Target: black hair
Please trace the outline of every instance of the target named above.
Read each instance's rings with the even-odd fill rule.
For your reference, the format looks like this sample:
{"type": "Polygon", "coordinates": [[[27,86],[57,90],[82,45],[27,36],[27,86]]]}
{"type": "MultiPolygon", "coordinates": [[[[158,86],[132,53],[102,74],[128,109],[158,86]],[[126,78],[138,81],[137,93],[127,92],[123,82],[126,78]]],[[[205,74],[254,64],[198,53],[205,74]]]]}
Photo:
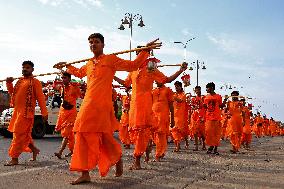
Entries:
{"type": "Polygon", "coordinates": [[[195,89],[201,89],[201,86],[196,86],[195,89]]]}
{"type": "Polygon", "coordinates": [[[234,94],[237,96],[239,96],[239,91],[232,91],[231,94],[232,97],[233,95],[234,94]]]}
{"type": "Polygon", "coordinates": [[[215,90],[215,86],[214,82],[211,82],[207,84],[206,87],[207,88],[213,88],[213,90],[215,90]]]}
{"type": "Polygon", "coordinates": [[[177,81],[173,84],[179,86],[182,88],[182,83],[183,82],[177,81]]]}
{"type": "Polygon", "coordinates": [[[24,61],[22,64],[22,66],[26,65],[30,65],[33,69],[34,67],[34,63],[29,60],[28,61],[24,61]]]}
{"type": "Polygon", "coordinates": [[[67,72],[63,72],[62,75],[67,77],[71,79],[71,74],[70,74],[67,72]]]}
{"type": "Polygon", "coordinates": [[[89,40],[93,38],[97,38],[100,39],[101,42],[104,43],[104,36],[102,34],[98,33],[94,33],[92,34],[88,37],[88,41],[89,40]]]}

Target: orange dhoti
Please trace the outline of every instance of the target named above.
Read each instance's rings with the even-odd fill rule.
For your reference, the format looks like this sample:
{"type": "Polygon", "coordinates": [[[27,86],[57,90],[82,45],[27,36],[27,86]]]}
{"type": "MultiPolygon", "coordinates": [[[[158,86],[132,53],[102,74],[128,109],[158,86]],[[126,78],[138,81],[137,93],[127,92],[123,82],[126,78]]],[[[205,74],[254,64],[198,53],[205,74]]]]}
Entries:
{"type": "Polygon", "coordinates": [[[119,129],[119,137],[122,143],[126,145],[130,145],[131,142],[128,129],[129,123],[129,114],[125,112],[123,112],[121,118],[119,129]]]}
{"type": "Polygon", "coordinates": [[[248,134],[244,133],[242,134],[241,143],[245,143],[250,144],[252,140],[252,134],[250,133],[248,134]]]}
{"type": "Polygon", "coordinates": [[[12,158],[18,158],[21,153],[24,152],[32,152],[30,148],[28,146],[31,144],[33,144],[33,139],[32,141],[31,133],[13,133],[13,137],[9,151],[9,156],[12,158]]]}
{"type": "Polygon", "coordinates": [[[218,120],[206,120],[205,125],[205,141],[206,145],[211,146],[219,146],[220,144],[221,134],[222,130],[220,121],[218,120]]]}
{"type": "Polygon", "coordinates": [[[75,134],[75,140],[74,153],[77,156],[72,156],[70,167],[70,171],[76,171],[80,172],[85,171],[89,171],[93,169],[98,165],[99,172],[102,177],[106,176],[108,172],[110,167],[116,164],[120,159],[122,155],[122,151],[120,145],[114,138],[112,133],[89,133],[79,132],[75,134]]]}
{"type": "Polygon", "coordinates": [[[68,147],[70,151],[73,151],[74,145],[74,133],[73,131],[74,123],[76,119],[77,113],[76,109],[68,110],[66,110],[61,107],[60,111],[59,112],[59,117],[57,121],[56,131],[60,131],[63,138],[67,138],[68,140],[68,147]]]}
{"type": "Polygon", "coordinates": [[[135,146],[134,153],[134,157],[138,157],[143,155],[146,150],[148,145],[151,138],[151,131],[149,126],[148,128],[141,129],[143,128],[135,129],[130,129],[129,131],[129,135],[132,142],[133,140],[133,142],[135,146]]]}
{"type": "Polygon", "coordinates": [[[155,132],[154,135],[154,141],[156,145],[156,152],[155,157],[157,158],[164,157],[165,153],[167,149],[167,133],[161,132],[155,132]]]}
{"type": "Polygon", "coordinates": [[[191,124],[189,125],[191,125],[190,129],[191,127],[191,132],[193,136],[196,135],[199,137],[204,137],[205,135],[205,125],[204,121],[198,120],[200,119],[196,120],[191,119],[191,124]]]}
{"type": "Polygon", "coordinates": [[[18,158],[21,153],[24,152],[31,152],[31,150],[28,146],[33,143],[32,137],[31,136],[31,132],[33,127],[34,119],[32,118],[25,118],[21,113],[16,110],[14,110],[14,112],[8,128],[9,131],[13,133],[13,137],[9,151],[9,156],[13,158],[18,158]]]}
{"type": "Polygon", "coordinates": [[[122,143],[126,145],[130,145],[131,143],[131,142],[128,129],[128,125],[120,125],[119,130],[119,137],[122,143]]]}
{"type": "Polygon", "coordinates": [[[185,138],[188,136],[188,129],[186,128],[181,128],[174,126],[176,127],[174,127],[170,129],[173,140],[177,143],[179,143],[185,138]]]}
{"type": "Polygon", "coordinates": [[[243,129],[242,121],[242,117],[233,115],[229,120],[228,123],[228,135],[230,138],[231,145],[237,150],[239,149],[241,145],[241,141],[243,129]]]}

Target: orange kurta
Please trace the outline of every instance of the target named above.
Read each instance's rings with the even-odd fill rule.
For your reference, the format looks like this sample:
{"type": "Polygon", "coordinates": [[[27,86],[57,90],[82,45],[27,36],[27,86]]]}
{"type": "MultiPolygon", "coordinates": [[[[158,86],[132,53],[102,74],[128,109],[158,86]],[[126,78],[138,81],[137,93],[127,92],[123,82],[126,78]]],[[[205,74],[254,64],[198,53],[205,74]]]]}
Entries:
{"type": "Polygon", "coordinates": [[[243,125],[242,108],[243,106],[241,102],[237,101],[229,101],[228,104],[228,110],[231,115],[229,120],[228,121],[228,127],[227,132],[231,142],[232,146],[237,150],[239,149],[241,144],[241,140],[243,129],[243,125]]]}
{"type": "Polygon", "coordinates": [[[249,111],[248,107],[244,106],[243,108],[243,112],[245,117],[244,125],[245,124],[243,128],[242,139],[242,143],[244,143],[244,142],[249,144],[250,143],[251,143],[252,136],[251,131],[251,119],[250,121],[251,114],[250,109],[249,111]]]}
{"type": "Polygon", "coordinates": [[[146,149],[151,136],[151,128],[153,124],[152,100],[152,96],[153,82],[157,81],[160,83],[164,83],[167,81],[167,77],[161,72],[157,69],[153,71],[148,71],[146,67],[142,68],[130,73],[125,81],[125,85],[129,87],[132,83],[132,93],[130,105],[129,118],[129,126],[130,136],[135,144],[134,156],[142,156],[146,149]]]}
{"type": "Polygon", "coordinates": [[[72,150],[73,152],[74,142],[74,137],[73,128],[76,118],[77,114],[76,105],[76,99],[80,97],[81,96],[81,92],[78,86],[77,86],[70,84],[68,86],[64,86],[64,90],[63,87],[61,93],[64,98],[64,101],[66,101],[70,103],[74,107],[70,110],[68,110],[64,109],[61,105],[59,112],[58,119],[56,125],[56,131],[61,131],[61,136],[65,138],[68,138],[68,146],[71,152],[72,150]]]}
{"type": "Polygon", "coordinates": [[[171,89],[167,87],[163,86],[158,88],[153,89],[152,93],[153,99],[153,107],[152,107],[155,120],[153,125],[154,129],[154,141],[156,145],[156,158],[159,158],[164,156],[167,149],[167,137],[169,133],[170,119],[170,104],[172,103],[173,99],[173,93],[171,89]]]}
{"type": "Polygon", "coordinates": [[[221,111],[220,106],[222,103],[222,98],[219,94],[215,94],[213,95],[209,94],[205,96],[204,103],[206,107],[206,113],[205,120],[206,118],[205,127],[205,143],[209,146],[219,146],[221,137],[221,132],[222,130],[220,120],[221,122],[221,111]]]}
{"type": "Polygon", "coordinates": [[[263,126],[262,135],[269,136],[269,119],[265,118],[264,118],[263,122],[263,126]]]}
{"type": "Polygon", "coordinates": [[[126,145],[129,145],[131,142],[128,129],[129,123],[129,115],[130,101],[130,97],[126,95],[125,94],[122,98],[122,113],[120,122],[119,133],[119,137],[122,143],[126,145]]]}
{"type": "Polygon", "coordinates": [[[204,97],[202,96],[196,96],[191,99],[191,103],[193,108],[193,112],[191,115],[191,131],[193,135],[198,135],[198,137],[205,137],[205,109],[203,104],[204,102],[204,97]]]}
{"type": "Polygon", "coordinates": [[[261,116],[257,116],[255,119],[254,130],[254,132],[257,137],[261,137],[262,136],[262,132],[263,128],[262,129],[263,125],[263,118],[261,116]]]}
{"type": "Polygon", "coordinates": [[[178,99],[182,101],[180,102],[174,100],[173,107],[174,105],[174,114],[175,126],[171,129],[171,133],[174,140],[174,141],[178,143],[183,139],[188,136],[188,127],[187,122],[188,116],[188,112],[186,108],[186,102],[187,98],[184,92],[179,92],[181,93],[174,93],[173,99],[177,98],[178,99]]]}
{"type": "Polygon", "coordinates": [[[69,65],[67,72],[81,78],[87,75],[87,88],[86,93],[75,122],[74,128],[74,132],[76,132],[75,139],[75,144],[72,158],[70,168],[71,171],[88,171],[95,168],[98,164],[100,175],[102,176],[106,176],[110,167],[119,161],[122,154],[122,151],[120,145],[113,137],[114,126],[118,123],[114,115],[112,99],[112,82],[116,71],[133,71],[138,69],[138,67],[142,65],[149,55],[149,53],[142,51],[134,61],[123,60],[114,55],[101,55],[88,61],[88,63],[79,69],[69,65]]]}
{"type": "Polygon", "coordinates": [[[225,110],[223,110],[221,116],[221,123],[222,131],[221,135],[222,139],[226,139],[228,137],[227,134],[226,130],[227,130],[229,115],[226,111],[225,113],[225,110]]]}
{"type": "Polygon", "coordinates": [[[13,113],[8,129],[11,132],[13,132],[13,139],[9,150],[9,154],[11,158],[16,158],[23,152],[30,152],[28,145],[32,143],[31,133],[32,131],[34,119],[34,114],[36,103],[36,99],[40,107],[42,115],[45,116],[48,114],[46,106],[45,97],[42,91],[42,86],[39,80],[32,77],[25,77],[18,80],[14,88],[11,82],[6,82],[8,91],[11,96],[11,105],[14,109],[13,113]]]}
{"type": "Polygon", "coordinates": [[[272,136],[276,136],[277,134],[276,130],[277,132],[277,126],[275,121],[271,119],[270,121],[269,128],[271,137],[272,136]]]}

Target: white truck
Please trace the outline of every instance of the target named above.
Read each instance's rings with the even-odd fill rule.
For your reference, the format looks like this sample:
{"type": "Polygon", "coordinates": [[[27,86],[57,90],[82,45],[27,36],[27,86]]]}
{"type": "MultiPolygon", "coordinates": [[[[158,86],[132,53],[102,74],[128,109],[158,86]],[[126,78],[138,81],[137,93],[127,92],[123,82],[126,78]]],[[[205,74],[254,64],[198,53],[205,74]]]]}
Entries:
{"type": "MultiPolygon", "coordinates": [[[[44,124],[39,106],[36,106],[35,110],[34,125],[32,131],[32,137],[35,138],[43,138],[45,134],[53,134],[56,124],[58,116],[60,105],[60,103],[56,97],[52,97],[47,100],[48,117],[48,121],[44,124]]],[[[9,125],[13,112],[13,108],[10,108],[3,111],[1,116],[0,117],[0,130],[1,132],[4,137],[12,137],[12,133],[10,133],[7,129],[9,125]]],[[[77,103],[76,106],[78,112],[82,101],[82,99],[77,99],[77,103]]]]}

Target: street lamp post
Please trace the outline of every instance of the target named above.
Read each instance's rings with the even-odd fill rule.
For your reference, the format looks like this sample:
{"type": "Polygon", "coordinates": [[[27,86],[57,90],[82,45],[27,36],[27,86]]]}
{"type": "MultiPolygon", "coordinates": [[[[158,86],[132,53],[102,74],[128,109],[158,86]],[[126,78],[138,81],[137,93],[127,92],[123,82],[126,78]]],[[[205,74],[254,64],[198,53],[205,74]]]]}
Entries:
{"type": "Polygon", "coordinates": [[[196,64],[196,68],[197,78],[197,87],[199,83],[199,70],[200,68],[204,70],[206,69],[205,64],[204,62],[200,62],[198,59],[196,62],[192,62],[190,67],[189,70],[193,70],[193,65],[196,64]]]}
{"type": "MultiPolygon", "coordinates": [[[[122,22],[119,28],[117,29],[122,30],[123,30],[125,29],[124,25],[128,25],[130,29],[130,50],[132,47],[131,48],[132,43],[133,27],[133,22],[136,21],[140,20],[139,21],[138,27],[139,25],[139,27],[143,27],[145,26],[143,22],[142,16],[139,14],[125,13],[125,15],[123,19],[121,19],[121,23],[122,22]]],[[[131,51],[130,53],[130,61],[131,59],[131,51]]]]}
{"type": "Polygon", "coordinates": [[[180,41],[176,41],[173,43],[178,43],[183,45],[184,51],[184,62],[186,62],[186,48],[189,41],[190,43],[190,41],[195,39],[195,37],[192,38],[188,40],[184,43],[180,41]]]}

